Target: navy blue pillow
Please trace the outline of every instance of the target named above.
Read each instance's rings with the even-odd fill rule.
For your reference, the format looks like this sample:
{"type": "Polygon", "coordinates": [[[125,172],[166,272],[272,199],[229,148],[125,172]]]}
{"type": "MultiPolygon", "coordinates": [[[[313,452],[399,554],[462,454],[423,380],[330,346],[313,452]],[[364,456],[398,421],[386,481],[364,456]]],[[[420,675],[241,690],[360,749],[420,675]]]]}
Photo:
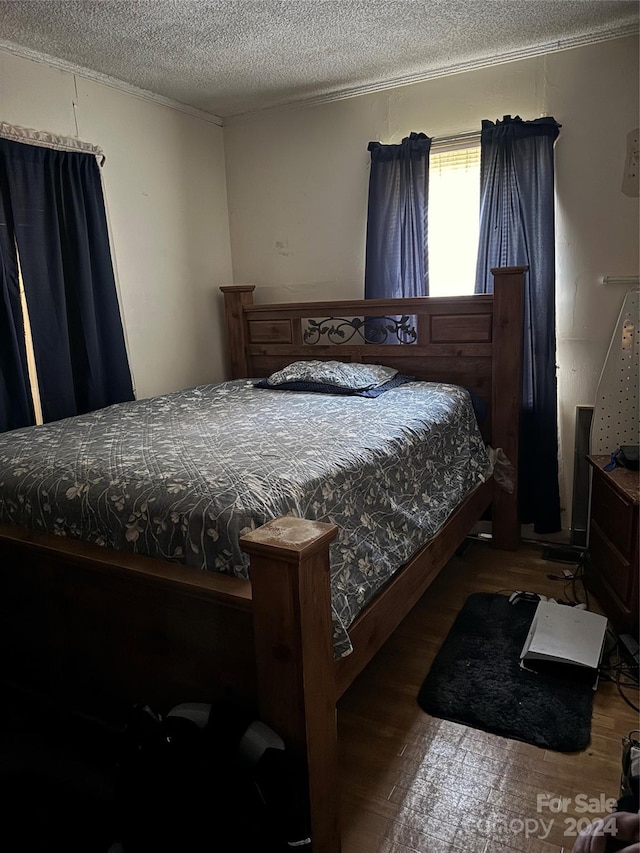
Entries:
{"type": "Polygon", "coordinates": [[[269,384],[266,378],[254,383],[254,387],[275,390],[282,390],[331,394],[337,395],[358,396],[371,398],[379,396],[389,390],[411,381],[417,381],[416,377],[397,374],[387,382],[373,388],[364,390],[358,390],[330,384],[300,381],[283,382],[276,385],[269,384]]]}

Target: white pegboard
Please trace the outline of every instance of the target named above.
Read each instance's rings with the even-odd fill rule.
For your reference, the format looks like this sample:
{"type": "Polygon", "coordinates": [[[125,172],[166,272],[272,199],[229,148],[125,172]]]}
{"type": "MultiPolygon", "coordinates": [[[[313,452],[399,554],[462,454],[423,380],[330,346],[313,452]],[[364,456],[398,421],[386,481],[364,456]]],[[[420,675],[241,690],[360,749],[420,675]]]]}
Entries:
{"type": "Polygon", "coordinates": [[[591,454],[610,454],[622,445],[638,445],[640,438],[639,386],[640,382],[640,288],[633,288],[626,295],[609,348],[597,388],[591,428],[591,454]]]}

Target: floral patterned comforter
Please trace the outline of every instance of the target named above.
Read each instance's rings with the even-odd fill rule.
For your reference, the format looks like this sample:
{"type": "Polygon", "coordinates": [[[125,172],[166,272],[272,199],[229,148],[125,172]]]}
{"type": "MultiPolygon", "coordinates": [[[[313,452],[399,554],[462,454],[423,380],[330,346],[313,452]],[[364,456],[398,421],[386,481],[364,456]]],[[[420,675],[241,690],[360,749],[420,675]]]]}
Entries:
{"type": "Polygon", "coordinates": [[[490,475],[490,464],[467,392],[455,386],[422,382],[410,382],[372,399],[253,388],[252,380],[236,380],[104,408],[89,414],[0,435],[0,521],[183,563],[196,569],[248,576],[248,559],[239,549],[239,536],[272,518],[288,514],[336,523],[340,529],[331,551],[332,593],[336,657],[350,653],[348,627],[374,594],[423,542],[435,534],[464,496],[490,475]]]}

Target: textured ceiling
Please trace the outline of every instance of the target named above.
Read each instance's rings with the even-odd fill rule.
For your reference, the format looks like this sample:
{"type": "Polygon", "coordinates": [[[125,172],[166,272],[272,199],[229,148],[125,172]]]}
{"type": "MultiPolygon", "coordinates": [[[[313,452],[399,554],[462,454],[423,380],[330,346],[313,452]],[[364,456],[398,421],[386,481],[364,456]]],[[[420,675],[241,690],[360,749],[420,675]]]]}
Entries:
{"type": "Polygon", "coordinates": [[[486,63],[504,55],[525,55],[545,46],[550,49],[614,36],[638,26],[638,3],[613,0],[481,0],[284,0],[31,0],[0,0],[0,46],[38,52],[223,117],[301,101],[338,95],[486,63]]]}

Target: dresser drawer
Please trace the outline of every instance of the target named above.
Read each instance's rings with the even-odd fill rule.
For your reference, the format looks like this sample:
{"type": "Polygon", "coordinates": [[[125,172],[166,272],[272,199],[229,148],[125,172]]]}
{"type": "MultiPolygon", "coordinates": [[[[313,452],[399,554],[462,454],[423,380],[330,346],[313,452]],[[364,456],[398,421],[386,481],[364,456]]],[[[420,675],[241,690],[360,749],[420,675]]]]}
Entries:
{"type": "Polygon", "coordinates": [[[632,500],[627,500],[611,487],[607,481],[600,477],[594,477],[592,486],[591,509],[591,519],[596,522],[602,534],[614,543],[619,552],[628,559],[633,552],[634,519],[633,504],[632,500]]]}
{"type": "Polygon", "coordinates": [[[622,602],[627,602],[632,592],[634,578],[631,563],[620,553],[603,533],[595,519],[592,519],[590,530],[589,550],[592,561],[598,569],[603,580],[622,602]]]}
{"type": "Polygon", "coordinates": [[[592,476],[591,508],[588,559],[585,568],[585,581],[591,587],[604,611],[620,633],[638,634],[639,593],[638,540],[638,510],[640,502],[640,484],[638,472],[620,468],[605,470],[610,460],[610,455],[591,455],[588,460],[593,469],[592,476]]]}

